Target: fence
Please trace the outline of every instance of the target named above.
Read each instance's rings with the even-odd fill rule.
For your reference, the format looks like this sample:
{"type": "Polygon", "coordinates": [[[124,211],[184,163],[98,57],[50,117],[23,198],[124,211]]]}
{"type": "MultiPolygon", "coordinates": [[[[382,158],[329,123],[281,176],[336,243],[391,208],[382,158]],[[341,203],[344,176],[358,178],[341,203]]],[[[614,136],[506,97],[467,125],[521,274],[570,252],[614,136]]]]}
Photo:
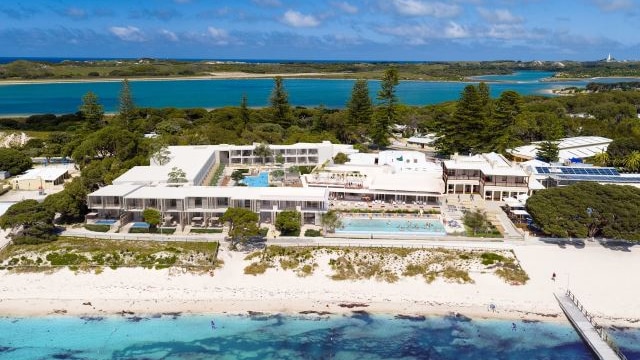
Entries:
{"type": "Polygon", "coordinates": [[[213,234],[219,236],[211,236],[211,234],[203,235],[192,235],[188,236],[172,235],[164,235],[154,234],[150,235],[142,234],[125,234],[103,233],[91,233],[91,234],[84,232],[70,232],[68,231],[61,234],[62,237],[73,237],[89,239],[121,240],[144,241],[173,242],[179,241],[188,242],[220,242],[224,237],[220,234],[213,234]]]}

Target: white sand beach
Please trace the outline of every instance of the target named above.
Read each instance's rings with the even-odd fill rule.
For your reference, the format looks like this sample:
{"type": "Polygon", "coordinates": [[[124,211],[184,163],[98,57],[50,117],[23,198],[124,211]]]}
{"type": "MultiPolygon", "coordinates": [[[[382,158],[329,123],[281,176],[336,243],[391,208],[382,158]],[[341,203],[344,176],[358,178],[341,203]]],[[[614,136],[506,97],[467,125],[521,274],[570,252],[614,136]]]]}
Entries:
{"type": "Polygon", "coordinates": [[[243,268],[250,263],[244,260],[246,254],[221,250],[220,257],[226,263],[212,275],[199,275],[171,270],[149,270],[138,268],[112,270],[107,268],[102,274],[72,272],[66,269],[51,273],[11,273],[5,270],[0,272],[0,314],[16,316],[62,313],[82,315],[93,314],[114,314],[124,311],[147,314],[164,312],[203,313],[244,313],[248,311],[294,313],[305,311],[340,313],[361,310],[378,313],[421,315],[442,315],[456,312],[474,318],[497,318],[565,321],[553,295],[553,291],[563,291],[568,285],[600,323],[624,326],[640,326],[640,304],[636,301],[640,294],[640,247],[634,247],[627,251],[614,250],[591,244],[581,248],[528,244],[515,246],[515,252],[531,279],[525,286],[510,286],[495,275],[484,273],[472,273],[475,284],[449,283],[439,279],[428,285],[423,278],[403,278],[394,284],[374,280],[360,281],[334,281],[327,276],[330,272],[328,264],[321,264],[312,276],[300,277],[290,271],[270,269],[263,275],[244,275],[243,268]],[[367,305],[350,308],[343,305],[354,303],[367,305]],[[496,304],[496,312],[489,311],[488,304],[496,304]],[[553,272],[557,274],[555,282],[550,278],[553,272]]]}
{"type": "Polygon", "coordinates": [[[285,78],[302,78],[317,77],[321,78],[329,76],[340,75],[344,75],[347,73],[322,73],[318,72],[304,73],[267,73],[263,74],[257,73],[235,72],[212,72],[205,76],[186,76],[164,77],[128,77],[106,78],[89,78],[67,79],[40,79],[18,80],[0,80],[0,86],[5,85],[43,84],[70,83],[84,83],[107,82],[120,82],[126,79],[130,81],[152,81],[193,80],[231,79],[273,78],[277,76],[285,78]]]}

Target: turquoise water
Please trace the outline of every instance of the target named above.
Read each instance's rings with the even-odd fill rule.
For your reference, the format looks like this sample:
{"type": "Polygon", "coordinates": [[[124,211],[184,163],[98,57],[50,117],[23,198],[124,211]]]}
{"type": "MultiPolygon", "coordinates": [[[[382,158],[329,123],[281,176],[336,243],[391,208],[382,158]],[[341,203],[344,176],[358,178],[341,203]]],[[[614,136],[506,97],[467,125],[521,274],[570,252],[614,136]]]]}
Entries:
{"type": "Polygon", "coordinates": [[[411,219],[377,218],[351,218],[346,217],[341,218],[342,226],[335,231],[339,233],[355,233],[378,234],[392,234],[447,235],[444,226],[437,220],[428,220],[415,218],[411,219]]]}
{"type": "Polygon", "coordinates": [[[134,228],[148,228],[151,226],[148,223],[144,222],[133,222],[131,227],[134,228]]]}
{"type": "Polygon", "coordinates": [[[503,359],[590,360],[594,359],[570,325],[516,321],[517,331],[512,331],[511,321],[472,321],[463,317],[395,318],[391,316],[371,316],[366,313],[353,313],[353,315],[322,317],[314,315],[298,316],[263,315],[245,316],[227,316],[217,315],[134,317],[128,319],[119,317],[91,318],[59,317],[27,318],[0,318],[0,359],[14,360],[29,359],[224,359],[371,359],[503,359]],[[210,324],[215,320],[215,330],[210,324]]]}
{"type": "Polygon", "coordinates": [[[117,221],[118,220],[113,220],[101,219],[96,221],[95,220],[95,224],[104,225],[112,225],[116,223],[117,221]]]}
{"type": "MultiPolygon", "coordinates": [[[[273,85],[273,79],[226,79],[208,80],[131,81],[131,87],[136,105],[143,107],[175,107],[180,108],[238,106],[243,94],[247,94],[249,106],[267,106],[273,85]]],[[[119,82],[93,82],[89,83],[28,84],[12,85],[0,84],[0,115],[18,114],[51,113],[57,114],[77,112],[82,96],[88,91],[93,91],[98,95],[107,112],[113,112],[117,110],[118,93],[121,86],[119,82]]],[[[343,108],[348,100],[353,84],[353,80],[331,79],[285,79],[284,84],[289,94],[290,104],[298,106],[316,106],[321,104],[331,108],[343,108]]],[[[458,99],[463,87],[472,82],[448,82],[402,81],[397,88],[397,94],[401,102],[410,105],[421,105],[432,104],[458,99]]],[[[536,94],[546,89],[582,85],[587,82],[565,82],[551,83],[538,81],[552,75],[548,72],[524,71],[513,75],[489,76],[487,80],[500,81],[491,84],[491,95],[496,97],[505,90],[515,90],[522,94],[536,94]]],[[[374,100],[379,87],[379,81],[369,81],[370,95],[374,100]]]]}
{"type": "Polygon", "coordinates": [[[260,172],[258,175],[254,176],[246,176],[242,179],[242,183],[243,183],[250,187],[268,187],[269,185],[268,176],[268,172],[260,172]]]}

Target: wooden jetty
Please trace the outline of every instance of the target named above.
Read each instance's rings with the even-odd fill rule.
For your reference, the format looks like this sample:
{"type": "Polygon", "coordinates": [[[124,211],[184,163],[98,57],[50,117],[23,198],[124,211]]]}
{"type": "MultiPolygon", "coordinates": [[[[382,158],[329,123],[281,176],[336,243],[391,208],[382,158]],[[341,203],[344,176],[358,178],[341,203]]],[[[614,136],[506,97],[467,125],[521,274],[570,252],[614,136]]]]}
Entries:
{"type": "Polygon", "coordinates": [[[573,293],[568,290],[564,293],[555,293],[554,295],[563,311],[578,333],[584,341],[591,349],[596,356],[601,360],[628,360],[619,350],[604,328],[599,325],[593,320],[593,316],[589,314],[573,293]]]}

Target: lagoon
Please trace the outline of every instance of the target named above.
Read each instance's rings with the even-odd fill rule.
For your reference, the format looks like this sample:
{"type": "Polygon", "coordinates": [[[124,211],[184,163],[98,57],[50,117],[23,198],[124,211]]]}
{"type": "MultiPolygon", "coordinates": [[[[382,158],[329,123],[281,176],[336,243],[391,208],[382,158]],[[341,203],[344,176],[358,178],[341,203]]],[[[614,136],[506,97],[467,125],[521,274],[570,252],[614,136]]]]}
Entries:
{"type": "MultiPolygon", "coordinates": [[[[140,107],[213,108],[228,106],[239,106],[242,95],[247,94],[249,106],[257,107],[268,106],[273,83],[273,79],[188,79],[166,80],[139,80],[131,79],[130,83],[135,102],[140,107]]],[[[39,114],[50,113],[57,114],[72,113],[78,111],[82,96],[90,90],[98,95],[107,112],[117,112],[118,95],[121,85],[119,81],[90,82],[28,83],[20,84],[0,83],[0,116],[39,114]]],[[[311,107],[322,105],[331,108],[343,108],[348,100],[354,80],[336,79],[285,79],[284,83],[291,105],[311,107]]],[[[423,105],[434,104],[458,99],[461,91],[467,85],[474,82],[410,81],[401,81],[396,91],[401,103],[412,105],[423,105]]],[[[504,90],[514,90],[524,95],[542,94],[549,89],[583,85],[587,82],[574,81],[549,83],[540,80],[552,76],[552,72],[524,71],[509,75],[478,77],[477,80],[491,81],[491,95],[496,98],[504,90]]],[[[374,100],[379,87],[380,81],[369,81],[370,95],[374,100]]]]}
{"type": "MultiPolygon", "coordinates": [[[[247,94],[249,107],[263,107],[269,105],[269,98],[273,85],[273,79],[186,79],[171,80],[151,79],[142,80],[131,79],[130,83],[135,103],[140,107],[213,108],[228,106],[239,106],[243,94],[247,94]]],[[[121,85],[120,81],[97,81],[37,83],[39,82],[15,84],[0,82],[0,116],[43,114],[47,113],[58,114],[73,113],[77,111],[83,95],[89,91],[96,93],[107,112],[117,112],[118,96],[121,85]]],[[[633,78],[605,78],[550,82],[544,80],[553,76],[553,72],[535,71],[521,71],[506,75],[490,75],[473,77],[467,82],[425,81],[401,81],[397,88],[397,95],[401,103],[416,106],[421,106],[456,100],[466,85],[485,81],[489,83],[492,97],[498,97],[503,91],[513,90],[523,95],[549,95],[549,90],[575,86],[584,86],[589,82],[639,81],[633,78]]],[[[289,95],[289,101],[294,106],[313,107],[323,105],[329,108],[344,108],[349,98],[354,81],[349,79],[289,79],[284,79],[284,85],[289,95]]],[[[370,80],[369,85],[371,99],[375,98],[380,85],[380,81],[370,80]]]]}

